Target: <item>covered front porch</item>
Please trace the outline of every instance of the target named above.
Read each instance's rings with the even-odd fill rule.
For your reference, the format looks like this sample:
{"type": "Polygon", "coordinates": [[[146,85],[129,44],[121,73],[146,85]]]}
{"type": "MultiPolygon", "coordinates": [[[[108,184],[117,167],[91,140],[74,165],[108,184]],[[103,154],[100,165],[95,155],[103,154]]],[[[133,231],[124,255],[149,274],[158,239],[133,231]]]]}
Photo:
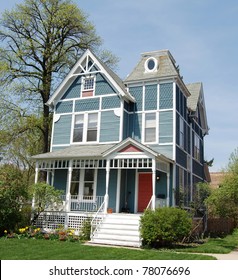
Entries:
{"type": "Polygon", "coordinates": [[[147,208],[155,209],[156,207],[171,206],[173,198],[172,191],[172,184],[171,161],[151,149],[132,139],[129,138],[115,145],[91,145],[71,146],[62,150],[55,151],[45,154],[35,156],[36,162],[36,172],[35,181],[37,184],[40,171],[47,171],[47,183],[63,191],[62,201],[63,205],[49,205],[48,211],[57,211],[77,213],[92,213],[101,212],[106,213],[109,211],[116,213],[124,212],[129,213],[138,213],[142,212],[147,208]]]}

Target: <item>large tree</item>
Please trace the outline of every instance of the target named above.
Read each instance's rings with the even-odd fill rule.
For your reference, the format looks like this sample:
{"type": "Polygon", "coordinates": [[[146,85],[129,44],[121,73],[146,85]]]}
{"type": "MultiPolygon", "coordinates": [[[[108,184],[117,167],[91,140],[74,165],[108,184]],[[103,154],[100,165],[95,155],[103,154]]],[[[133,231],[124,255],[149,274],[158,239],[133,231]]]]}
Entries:
{"type": "MultiPolygon", "coordinates": [[[[43,143],[41,152],[47,152],[49,148],[51,116],[49,107],[44,104],[49,100],[54,89],[65,74],[72,66],[85,49],[90,48],[95,51],[100,51],[101,39],[96,33],[95,28],[89,21],[87,16],[70,0],[25,0],[23,4],[17,5],[15,9],[4,12],[0,21],[0,83],[11,112],[15,110],[13,116],[18,115],[21,120],[15,127],[16,118],[12,116],[12,121],[16,132],[7,137],[15,139],[15,134],[21,134],[28,129],[37,128],[42,135],[43,143]],[[7,97],[10,93],[13,97],[11,101],[7,97]],[[37,121],[31,117],[37,113],[37,121]]],[[[109,59],[115,59],[110,54],[109,59]]],[[[2,126],[0,130],[6,131],[2,126]]]]}

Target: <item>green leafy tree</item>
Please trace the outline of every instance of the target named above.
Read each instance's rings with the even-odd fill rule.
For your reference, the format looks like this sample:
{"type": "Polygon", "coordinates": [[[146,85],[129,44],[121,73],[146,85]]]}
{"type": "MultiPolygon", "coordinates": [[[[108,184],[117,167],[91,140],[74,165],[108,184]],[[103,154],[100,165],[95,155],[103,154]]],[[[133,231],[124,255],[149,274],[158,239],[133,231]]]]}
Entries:
{"type": "MultiPolygon", "coordinates": [[[[37,120],[33,127],[39,131],[43,140],[42,147],[42,152],[47,152],[49,148],[50,138],[51,116],[50,108],[46,104],[50,97],[53,91],[62,79],[85,49],[90,48],[95,51],[100,51],[101,39],[96,33],[94,25],[90,23],[87,16],[70,0],[25,0],[22,4],[16,5],[15,9],[4,12],[0,21],[0,42],[2,42],[0,49],[0,85],[9,106],[9,112],[19,114],[19,118],[23,118],[25,121],[18,121],[16,126],[14,125],[14,133],[6,136],[12,139],[17,131],[19,136],[28,128],[26,119],[36,115],[37,120]],[[7,99],[10,93],[13,97],[12,100],[7,99]]],[[[101,51],[102,55],[106,56],[107,64],[115,63],[115,57],[108,52],[101,51]]],[[[0,127],[6,135],[7,130],[0,127]]],[[[11,121],[17,120],[13,116],[11,121]]]]}
{"type": "Polygon", "coordinates": [[[34,202],[32,223],[34,223],[43,211],[44,212],[47,208],[47,207],[57,205],[55,206],[62,204],[62,200],[61,197],[62,193],[61,191],[56,189],[52,186],[48,184],[41,182],[34,184],[31,188],[31,192],[34,202]]]}
{"type": "Polygon", "coordinates": [[[226,172],[224,172],[224,178],[220,185],[220,187],[214,190],[211,195],[206,201],[209,209],[209,214],[211,215],[236,219],[236,222],[238,222],[238,148],[231,155],[229,161],[226,172]]]}
{"type": "Polygon", "coordinates": [[[13,231],[17,227],[23,223],[24,217],[25,212],[24,207],[27,203],[29,196],[27,184],[24,173],[23,171],[12,165],[4,165],[0,167],[0,235],[3,234],[4,230],[13,231]]]}

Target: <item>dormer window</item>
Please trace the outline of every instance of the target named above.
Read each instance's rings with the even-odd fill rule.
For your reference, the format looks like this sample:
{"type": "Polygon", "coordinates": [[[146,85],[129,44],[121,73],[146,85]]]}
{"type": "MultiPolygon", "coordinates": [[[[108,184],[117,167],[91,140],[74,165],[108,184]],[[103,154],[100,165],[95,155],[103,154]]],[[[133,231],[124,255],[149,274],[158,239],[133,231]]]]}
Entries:
{"type": "Polygon", "coordinates": [[[147,59],[144,66],[145,68],[145,72],[153,72],[157,71],[158,63],[158,61],[153,57],[151,57],[147,59]]]}
{"type": "Polygon", "coordinates": [[[90,76],[91,77],[87,77],[83,78],[82,91],[82,97],[84,97],[93,96],[94,94],[95,82],[95,78],[90,76]]]}

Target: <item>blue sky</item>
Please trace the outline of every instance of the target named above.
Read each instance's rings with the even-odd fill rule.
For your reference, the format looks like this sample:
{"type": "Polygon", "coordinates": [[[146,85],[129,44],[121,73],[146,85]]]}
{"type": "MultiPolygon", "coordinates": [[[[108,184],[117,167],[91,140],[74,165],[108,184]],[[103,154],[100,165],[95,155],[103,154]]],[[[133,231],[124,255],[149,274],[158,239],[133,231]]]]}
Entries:
{"type": "MultiPolygon", "coordinates": [[[[121,78],[125,78],[132,70],[138,61],[142,52],[164,49],[169,49],[178,64],[185,83],[189,83],[201,81],[203,83],[208,122],[210,130],[205,142],[205,157],[208,161],[214,157],[214,164],[210,171],[218,171],[227,166],[230,154],[238,147],[238,74],[237,68],[238,62],[238,1],[234,0],[221,1],[213,0],[124,0],[117,1],[106,0],[84,0],[76,2],[83,11],[87,13],[91,22],[96,26],[97,33],[101,36],[104,41],[103,47],[111,51],[120,58],[118,73],[121,78]]],[[[10,9],[24,0],[8,0],[1,4],[1,12],[6,9],[10,9]]]]}

